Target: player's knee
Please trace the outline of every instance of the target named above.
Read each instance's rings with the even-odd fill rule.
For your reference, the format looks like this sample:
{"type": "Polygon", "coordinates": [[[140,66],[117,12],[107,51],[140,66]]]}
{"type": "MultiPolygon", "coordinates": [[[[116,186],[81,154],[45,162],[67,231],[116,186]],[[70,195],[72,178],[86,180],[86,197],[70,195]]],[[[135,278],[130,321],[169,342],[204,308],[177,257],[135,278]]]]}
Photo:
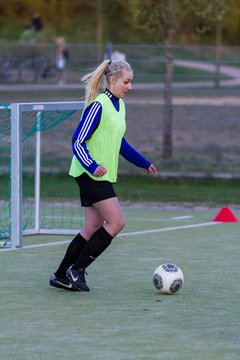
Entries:
{"type": "Polygon", "coordinates": [[[121,217],[122,218],[119,218],[115,225],[116,225],[116,229],[117,233],[121,231],[125,226],[125,219],[121,217]]]}
{"type": "Polygon", "coordinates": [[[106,228],[109,233],[114,237],[123,229],[125,225],[125,221],[123,217],[116,217],[111,219],[111,221],[107,222],[106,223],[106,228]]]}
{"type": "Polygon", "coordinates": [[[100,223],[98,222],[94,223],[95,222],[91,223],[91,226],[85,226],[82,231],[82,236],[87,240],[91,237],[93,233],[97,231],[102,225],[103,227],[103,223],[105,222],[100,223]]]}
{"type": "Polygon", "coordinates": [[[96,231],[101,227],[103,226],[104,222],[104,221],[100,222],[97,222],[92,224],[91,228],[91,232],[95,232],[96,231]]]}

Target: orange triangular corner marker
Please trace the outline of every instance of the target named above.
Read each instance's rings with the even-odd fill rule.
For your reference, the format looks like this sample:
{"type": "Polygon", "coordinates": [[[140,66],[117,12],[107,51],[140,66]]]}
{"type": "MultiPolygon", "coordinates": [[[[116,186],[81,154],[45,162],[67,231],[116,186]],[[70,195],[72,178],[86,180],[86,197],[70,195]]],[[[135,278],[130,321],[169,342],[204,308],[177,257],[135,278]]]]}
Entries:
{"type": "Polygon", "coordinates": [[[218,214],[214,217],[212,221],[227,222],[239,222],[238,218],[236,217],[230,209],[231,208],[225,207],[223,207],[218,214]]]}

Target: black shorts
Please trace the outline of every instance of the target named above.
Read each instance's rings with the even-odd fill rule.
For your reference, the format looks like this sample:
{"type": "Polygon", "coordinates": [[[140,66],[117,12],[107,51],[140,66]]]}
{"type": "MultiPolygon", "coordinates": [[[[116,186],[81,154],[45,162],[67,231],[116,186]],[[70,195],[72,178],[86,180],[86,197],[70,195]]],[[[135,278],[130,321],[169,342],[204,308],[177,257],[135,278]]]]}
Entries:
{"type": "Polygon", "coordinates": [[[92,206],[94,203],[111,198],[116,196],[112,183],[108,181],[98,181],[94,180],[91,178],[85,173],[80,176],[75,178],[76,181],[79,187],[80,194],[81,206],[85,207],[92,206]]]}

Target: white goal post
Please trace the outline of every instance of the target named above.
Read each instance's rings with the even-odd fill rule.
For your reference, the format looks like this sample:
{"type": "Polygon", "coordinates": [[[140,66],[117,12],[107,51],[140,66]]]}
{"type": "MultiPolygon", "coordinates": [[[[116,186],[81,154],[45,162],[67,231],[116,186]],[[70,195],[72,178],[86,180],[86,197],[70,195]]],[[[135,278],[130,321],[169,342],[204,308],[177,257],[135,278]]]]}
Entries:
{"type": "MultiPolygon", "coordinates": [[[[10,237],[12,247],[22,247],[22,235],[38,234],[42,233],[47,234],[67,234],[77,233],[75,229],[41,229],[39,220],[40,204],[40,184],[41,178],[40,174],[41,152],[41,133],[40,129],[41,125],[41,117],[46,112],[54,112],[57,114],[63,112],[74,111],[78,112],[78,120],[80,112],[84,109],[84,104],[83,100],[78,102],[49,102],[27,103],[12,103],[11,106],[11,196],[10,200],[11,204],[11,214],[10,237]],[[34,136],[36,137],[34,141],[35,153],[35,162],[33,171],[35,180],[34,189],[34,227],[23,229],[23,146],[23,114],[27,113],[31,112],[35,114],[35,127],[34,136]]],[[[71,145],[71,138],[66,139],[71,145]]],[[[73,130],[77,124],[75,120],[74,123],[73,130]]],[[[68,115],[65,115],[66,119],[69,120],[68,115]]],[[[58,122],[61,123],[62,119],[58,122]]]]}

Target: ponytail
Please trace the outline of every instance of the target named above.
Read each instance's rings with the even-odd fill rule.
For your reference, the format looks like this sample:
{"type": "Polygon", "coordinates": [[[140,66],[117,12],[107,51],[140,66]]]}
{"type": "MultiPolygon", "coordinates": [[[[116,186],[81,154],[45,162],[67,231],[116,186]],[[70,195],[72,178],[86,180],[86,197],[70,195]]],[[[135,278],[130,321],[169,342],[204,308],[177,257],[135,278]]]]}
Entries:
{"type": "Polygon", "coordinates": [[[94,71],[82,77],[82,79],[81,79],[84,83],[86,87],[85,94],[85,104],[87,105],[92,102],[99,92],[99,90],[102,84],[104,75],[105,75],[106,67],[109,63],[109,60],[104,60],[94,71]]]}
{"type": "Polygon", "coordinates": [[[82,77],[82,79],[81,79],[84,83],[86,87],[85,94],[85,102],[86,106],[90,104],[95,98],[98,94],[101,86],[103,83],[104,75],[108,80],[108,76],[113,75],[111,76],[120,77],[121,75],[122,70],[132,70],[130,66],[126,61],[118,60],[114,60],[112,61],[107,59],[102,62],[94,71],[82,77]]]}

